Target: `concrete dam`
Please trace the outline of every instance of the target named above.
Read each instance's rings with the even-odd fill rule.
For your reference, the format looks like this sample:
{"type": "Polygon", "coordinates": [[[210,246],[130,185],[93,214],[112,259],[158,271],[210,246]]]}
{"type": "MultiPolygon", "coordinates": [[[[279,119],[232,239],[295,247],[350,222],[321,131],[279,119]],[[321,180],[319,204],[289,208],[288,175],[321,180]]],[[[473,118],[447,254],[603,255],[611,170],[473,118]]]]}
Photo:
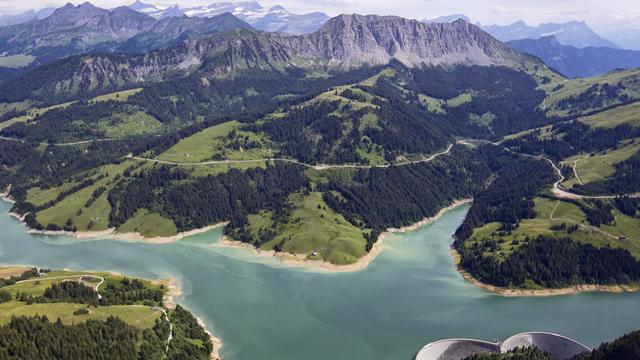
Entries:
{"type": "Polygon", "coordinates": [[[589,348],[572,339],[557,334],[542,332],[527,332],[512,336],[502,342],[495,343],[471,339],[450,339],[433,342],[423,347],[415,356],[415,360],[461,360],[476,354],[489,353],[504,353],[517,348],[528,347],[535,347],[547,353],[554,360],[567,360],[577,355],[592,352],[589,348]]]}

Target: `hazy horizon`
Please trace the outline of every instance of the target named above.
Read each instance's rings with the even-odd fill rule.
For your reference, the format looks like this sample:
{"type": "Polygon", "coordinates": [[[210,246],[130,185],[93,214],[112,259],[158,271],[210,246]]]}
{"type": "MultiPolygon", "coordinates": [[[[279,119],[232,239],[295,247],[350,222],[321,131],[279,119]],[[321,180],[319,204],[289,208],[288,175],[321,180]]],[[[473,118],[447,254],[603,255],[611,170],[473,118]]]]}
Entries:
{"type": "MultiPolygon", "coordinates": [[[[520,20],[534,26],[544,22],[565,22],[574,20],[585,21],[597,30],[606,31],[622,27],[640,29],[640,8],[635,0],[614,0],[606,2],[591,0],[541,0],[534,3],[524,0],[507,1],[503,0],[489,0],[480,4],[474,1],[462,0],[455,1],[439,0],[407,0],[397,3],[379,0],[258,0],[260,4],[266,7],[280,5],[294,13],[304,13],[317,11],[324,12],[331,16],[346,13],[389,15],[396,15],[409,18],[422,19],[455,14],[464,14],[470,17],[473,22],[479,22],[486,25],[495,24],[505,25],[520,20]]],[[[69,2],[78,5],[86,0],[75,1],[25,0],[18,3],[14,0],[0,0],[0,14],[14,14],[50,6],[59,8],[69,2]]],[[[182,7],[190,7],[210,4],[218,1],[194,0],[185,1],[165,0],[143,2],[164,7],[176,4],[182,7]]],[[[127,1],[119,0],[96,0],[90,2],[98,7],[109,8],[132,4],[134,0],[127,1]]]]}

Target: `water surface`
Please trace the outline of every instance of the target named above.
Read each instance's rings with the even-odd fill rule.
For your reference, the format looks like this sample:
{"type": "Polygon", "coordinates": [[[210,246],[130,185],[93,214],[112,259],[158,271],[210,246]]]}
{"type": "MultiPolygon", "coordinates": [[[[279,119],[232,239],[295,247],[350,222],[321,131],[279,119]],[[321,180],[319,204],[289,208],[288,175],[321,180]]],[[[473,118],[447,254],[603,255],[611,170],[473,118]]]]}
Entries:
{"type": "Polygon", "coordinates": [[[549,331],[569,336],[592,347],[640,327],[640,294],[614,294],[594,293],[544,298],[506,298],[489,293],[466,282],[455,270],[449,251],[451,236],[464,217],[469,206],[463,206],[449,212],[438,221],[409,234],[394,236],[385,240],[384,250],[366,270],[353,273],[322,273],[282,266],[277,260],[258,257],[245,250],[224,248],[217,244],[222,230],[216,230],[189,238],[173,244],[155,245],[107,240],[80,241],[66,237],[51,237],[27,234],[23,226],[6,214],[10,206],[2,201],[0,205],[0,265],[21,264],[82,270],[108,270],[146,278],[177,278],[183,290],[179,302],[201,317],[223,342],[222,356],[225,360],[274,359],[336,360],[341,359],[410,359],[425,343],[444,338],[502,339],[522,331],[549,331]]]}

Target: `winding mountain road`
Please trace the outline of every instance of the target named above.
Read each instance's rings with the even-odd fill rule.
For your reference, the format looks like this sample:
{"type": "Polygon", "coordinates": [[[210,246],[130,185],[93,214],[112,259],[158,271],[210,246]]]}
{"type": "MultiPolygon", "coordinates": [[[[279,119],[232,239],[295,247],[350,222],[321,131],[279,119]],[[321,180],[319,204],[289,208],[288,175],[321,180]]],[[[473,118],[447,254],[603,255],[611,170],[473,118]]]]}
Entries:
{"type": "Polygon", "coordinates": [[[378,165],[366,165],[344,164],[309,164],[292,159],[282,158],[269,158],[250,160],[223,160],[199,162],[195,163],[176,162],[140,157],[134,156],[131,154],[127,155],[126,158],[142,161],[169,165],[190,166],[216,165],[231,164],[258,163],[269,161],[285,162],[299,165],[321,171],[331,169],[343,169],[347,168],[360,169],[383,168],[388,168],[394,166],[403,166],[416,164],[430,162],[437,158],[437,157],[449,154],[455,144],[450,144],[446,150],[432,155],[425,159],[390,164],[378,165]]]}
{"type": "Polygon", "coordinates": [[[64,143],[32,143],[28,142],[23,139],[14,138],[10,137],[0,136],[0,140],[3,140],[19,142],[27,144],[34,144],[46,146],[73,146],[93,143],[96,142],[106,142],[117,141],[121,141],[124,139],[97,139],[81,141],[64,143]]]}
{"type": "MultiPolygon", "coordinates": [[[[548,161],[552,166],[558,175],[558,180],[553,184],[552,191],[556,197],[566,199],[614,199],[622,196],[626,196],[634,198],[640,198],[640,194],[610,195],[591,196],[585,195],[581,195],[570,192],[562,188],[561,185],[566,179],[562,173],[561,169],[550,159],[542,156],[537,156],[516,152],[506,147],[503,147],[504,150],[517,155],[536,159],[548,161]]],[[[462,140],[458,143],[468,144],[473,142],[488,143],[497,146],[501,146],[500,142],[494,142],[487,140],[462,140]]]]}

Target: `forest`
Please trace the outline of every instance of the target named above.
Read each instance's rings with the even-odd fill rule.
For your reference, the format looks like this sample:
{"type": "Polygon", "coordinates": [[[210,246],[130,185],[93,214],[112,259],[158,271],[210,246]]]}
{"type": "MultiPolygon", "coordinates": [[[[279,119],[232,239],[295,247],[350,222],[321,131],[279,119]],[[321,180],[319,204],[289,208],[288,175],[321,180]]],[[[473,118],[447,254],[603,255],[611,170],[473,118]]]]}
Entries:
{"type": "Polygon", "coordinates": [[[593,128],[579,121],[571,121],[553,124],[549,131],[557,136],[550,137],[546,136],[543,140],[539,130],[534,130],[529,134],[505,141],[503,145],[512,149],[517,152],[535,155],[539,155],[543,154],[547,157],[557,162],[562,159],[576,155],[580,153],[594,153],[612,148],[616,148],[621,141],[640,137],[640,128],[630,126],[625,124],[610,128],[593,128]]]}
{"type": "Polygon", "coordinates": [[[273,209],[285,205],[287,196],[292,193],[308,186],[308,181],[303,175],[303,167],[296,165],[277,162],[262,169],[257,168],[244,171],[233,169],[225,173],[212,175],[174,184],[174,180],[185,179],[187,175],[179,169],[162,166],[141,173],[122,186],[111,191],[107,196],[112,207],[110,218],[112,226],[120,225],[133,216],[138,209],[157,209],[161,215],[173,220],[180,231],[186,231],[230,220],[230,227],[247,215],[266,209],[273,209]]]}
{"type": "Polygon", "coordinates": [[[586,110],[597,108],[601,108],[616,100],[623,104],[631,102],[631,98],[623,92],[625,88],[622,83],[615,85],[605,83],[603,84],[595,84],[580,94],[565,98],[558,102],[558,108],[565,110],[569,110],[569,115],[578,114],[586,110]]]}
{"type": "Polygon", "coordinates": [[[614,173],[609,177],[603,180],[597,181],[583,185],[576,185],[573,189],[576,193],[588,195],[609,194],[616,195],[635,194],[640,192],[640,152],[637,152],[628,159],[616,164],[614,173]]]}
{"type": "Polygon", "coordinates": [[[407,79],[408,83],[407,87],[417,92],[439,99],[452,99],[464,93],[472,94],[472,100],[457,106],[447,106],[446,113],[436,116],[445,118],[448,122],[457,126],[462,135],[475,138],[497,138],[526,129],[538,127],[550,123],[553,119],[547,117],[538,107],[545,97],[544,91],[537,90],[537,84],[533,78],[526,73],[503,67],[461,66],[457,66],[450,69],[438,68],[415,68],[410,70],[412,76],[407,79]],[[469,114],[483,115],[488,113],[492,114],[494,118],[489,125],[473,123],[470,119],[469,114]]]}
{"type": "Polygon", "coordinates": [[[176,336],[170,343],[167,358],[173,360],[191,359],[198,360],[210,360],[213,347],[210,337],[198,323],[196,318],[188,311],[183,308],[178,304],[175,309],[170,314],[170,320],[174,327],[174,332],[176,336]],[[198,341],[201,345],[197,345],[198,341]]]}
{"type": "Polygon", "coordinates": [[[506,229],[514,226],[521,220],[535,217],[533,198],[544,188],[554,182],[556,174],[548,162],[526,158],[522,158],[512,154],[504,154],[493,158],[492,165],[496,176],[488,187],[476,195],[472,206],[460,227],[455,231],[456,239],[454,246],[465,256],[464,242],[472,235],[474,229],[491,222],[501,222],[506,229]],[[538,176],[530,176],[534,173],[538,176]]]}
{"type": "Polygon", "coordinates": [[[640,358],[640,330],[631,332],[613,341],[603,343],[590,354],[579,357],[575,360],[632,360],[640,358]]]}
{"type": "Polygon", "coordinates": [[[59,321],[52,322],[45,316],[23,317],[13,317],[10,322],[0,327],[0,359],[40,360],[45,359],[73,360],[80,359],[159,360],[164,359],[181,360],[185,359],[208,360],[212,351],[212,346],[209,337],[197,322],[191,313],[178,306],[169,316],[174,328],[174,336],[169,344],[168,353],[165,354],[166,340],[169,335],[169,323],[162,317],[157,319],[153,328],[144,329],[141,336],[138,330],[116,317],[109,317],[105,321],[91,320],[72,325],[66,325],[59,321]]]}
{"type": "Polygon", "coordinates": [[[0,326],[0,359],[9,359],[37,360],[46,359],[93,359],[100,360],[123,359],[138,360],[138,352],[136,348],[136,343],[139,338],[136,329],[117,318],[111,317],[104,321],[90,320],[74,325],[64,325],[60,321],[52,322],[45,316],[37,316],[33,317],[15,317],[7,324],[0,326]]]}
{"type": "Polygon", "coordinates": [[[327,190],[323,197],[326,203],[353,224],[373,229],[372,233],[367,236],[369,250],[377,238],[386,228],[406,226],[436,214],[440,209],[449,205],[456,199],[463,199],[472,197],[481,190],[491,175],[491,170],[486,164],[486,159],[479,153],[457,146],[450,155],[433,162],[408,166],[394,166],[387,168],[375,168],[357,171],[352,178],[335,177],[326,186],[327,190]]]}
{"type": "Polygon", "coordinates": [[[518,348],[509,351],[505,353],[490,353],[478,354],[467,357],[462,360],[552,360],[550,356],[547,353],[540,350],[535,347],[527,347],[525,348],[518,348]]]}
{"type": "Polygon", "coordinates": [[[579,243],[568,238],[554,238],[541,236],[535,239],[527,239],[523,246],[503,260],[499,260],[483,254],[486,248],[491,246],[486,241],[461,251],[461,259],[460,266],[480,281],[500,287],[508,287],[523,288],[530,282],[545,288],[562,288],[580,284],[608,285],[619,284],[625,284],[640,280],[640,263],[627,250],[616,248],[597,248],[590,244],[579,243]]]}
{"type": "MultiPolygon", "coordinates": [[[[610,342],[605,342],[595,349],[590,354],[578,355],[570,360],[635,360],[640,358],[640,331],[634,331],[610,342]]],[[[518,348],[502,354],[478,354],[465,358],[465,360],[551,360],[551,357],[546,353],[534,347],[518,348]]]]}

